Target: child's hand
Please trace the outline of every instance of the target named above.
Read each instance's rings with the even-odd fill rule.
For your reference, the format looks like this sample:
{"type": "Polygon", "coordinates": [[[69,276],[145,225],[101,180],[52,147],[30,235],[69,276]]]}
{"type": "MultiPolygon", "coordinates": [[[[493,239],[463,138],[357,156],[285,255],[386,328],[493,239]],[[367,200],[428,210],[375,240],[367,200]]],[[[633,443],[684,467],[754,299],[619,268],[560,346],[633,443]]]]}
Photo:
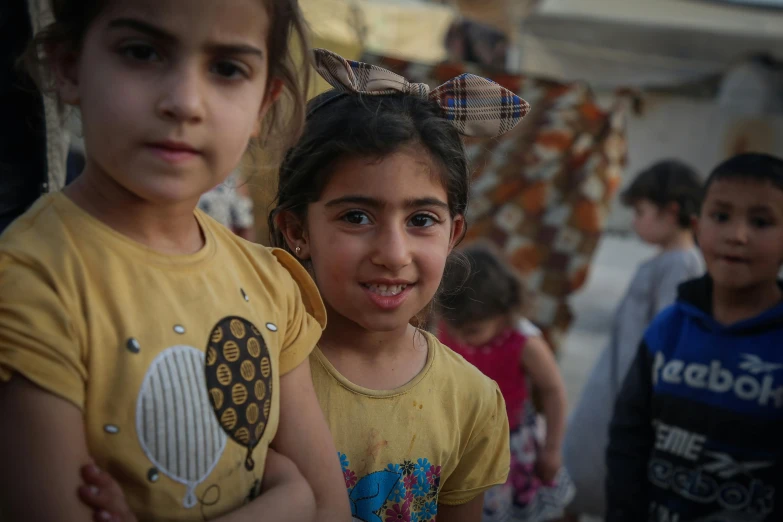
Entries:
{"type": "Polygon", "coordinates": [[[544,450],[538,457],[536,464],[536,473],[540,480],[545,484],[551,484],[562,466],[562,457],[560,451],[554,451],[544,450]]]}
{"type": "Polygon", "coordinates": [[[93,510],[95,522],[136,522],[137,520],[126,502],[123,491],[111,475],[102,471],[94,464],[82,467],[81,474],[85,485],[81,486],[78,491],[80,499],[93,510]]]}

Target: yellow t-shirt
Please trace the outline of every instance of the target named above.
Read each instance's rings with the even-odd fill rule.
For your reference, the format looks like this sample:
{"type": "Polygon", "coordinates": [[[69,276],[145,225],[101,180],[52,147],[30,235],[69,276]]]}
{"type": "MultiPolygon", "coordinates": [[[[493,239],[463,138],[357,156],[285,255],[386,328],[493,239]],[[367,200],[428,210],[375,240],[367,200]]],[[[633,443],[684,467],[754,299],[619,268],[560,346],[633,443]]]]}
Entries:
{"type": "Polygon", "coordinates": [[[279,418],[279,378],[307,359],[325,326],[325,311],[314,284],[294,258],[279,250],[272,250],[242,240],[198,210],[195,214],[205,236],[205,246],[196,254],[172,256],[153,251],[112,230],[59,193],[43,197],[0,237],[0,379],[7,381],[16,372],[51,393],[71,402],[83,411],[89,451],[97,463],[120,480],[131,507],[141,520],[204,520],[230,512],[258,494],[268,445],[276,434],[279,418]]]}
{"type": "Polygon", "coordinates": [[[509,430],[504,401],[497,385],[430,334],[425,333],[428,343],[428,356],[424,369],[411,381],[398,389],[386,391],[372,390],[355,385],[342,376],[316,347],[311,356],[311,365],[316,392],[334,438],[341,462],[354,520],[373,522],[398,519],[425,522],[436,518],[438,504],[459,505],[468,502],[492,486],[506,482],[510,464],[509,430]]]}

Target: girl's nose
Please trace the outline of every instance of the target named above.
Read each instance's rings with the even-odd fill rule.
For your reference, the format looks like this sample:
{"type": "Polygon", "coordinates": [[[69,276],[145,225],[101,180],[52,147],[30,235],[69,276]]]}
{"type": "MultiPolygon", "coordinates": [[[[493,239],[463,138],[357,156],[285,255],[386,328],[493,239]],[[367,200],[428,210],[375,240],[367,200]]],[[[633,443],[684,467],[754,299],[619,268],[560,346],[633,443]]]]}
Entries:
{"type": "Polygon", "coordinates": [[[161,84],[161,94],[156,109],[161,118],[172,121],[194,123],[200,122],[204,116],[204,106],[203,87],[198,68],[195,64],[191,65],[183,64],[183,66],[172,70],[168,79],[161,84]]]}
{"type": "Polygon", "coordinates": [[[395,273],[411,263],[412,257],[410,248],[408,235],[402,226],[389,226],[384,228],[382,232],[377,234],[371,260],[374,264],[385,267],[391,272],[395,273]]]}

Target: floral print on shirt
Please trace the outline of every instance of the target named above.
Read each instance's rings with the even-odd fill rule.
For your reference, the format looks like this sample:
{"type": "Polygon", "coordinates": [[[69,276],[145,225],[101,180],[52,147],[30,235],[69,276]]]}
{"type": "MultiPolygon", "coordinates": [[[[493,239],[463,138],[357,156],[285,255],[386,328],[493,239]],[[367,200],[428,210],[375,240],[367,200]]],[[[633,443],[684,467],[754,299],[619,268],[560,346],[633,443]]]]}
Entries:
{"type": "Polygon", "coordinates": [[[344,453],[338,453],[351,505],[353,520],[364,522],[435,522],[437,516],[438,494],[440,487],[441,466],[434,465],[425,458],[388,464],[385,469],[359,477],[350,467],[350,461],[344,453]]]}

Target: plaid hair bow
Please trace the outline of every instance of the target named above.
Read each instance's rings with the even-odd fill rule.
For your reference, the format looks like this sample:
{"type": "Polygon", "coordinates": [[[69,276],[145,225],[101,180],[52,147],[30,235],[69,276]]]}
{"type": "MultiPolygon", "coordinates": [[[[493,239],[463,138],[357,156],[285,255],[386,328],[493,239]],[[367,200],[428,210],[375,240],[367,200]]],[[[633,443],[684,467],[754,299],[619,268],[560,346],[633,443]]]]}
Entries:
{"type": "Polygon", "coordinates": [[[387,95],[400,93],[429,99],[437,103],[442,110],[445,118],[464,136],[479,137],[496,137],[513,129],[530,110],[529,104],[507,89],[488,79],[467,73],[452,79],[431,91],[428,85],[420,83],[410,83],[405,78],[383,68],[360,62],[348,60],[325,49],[315,49],[315,69],[334,88],[341,91],[367,95],[387,95]]]}

